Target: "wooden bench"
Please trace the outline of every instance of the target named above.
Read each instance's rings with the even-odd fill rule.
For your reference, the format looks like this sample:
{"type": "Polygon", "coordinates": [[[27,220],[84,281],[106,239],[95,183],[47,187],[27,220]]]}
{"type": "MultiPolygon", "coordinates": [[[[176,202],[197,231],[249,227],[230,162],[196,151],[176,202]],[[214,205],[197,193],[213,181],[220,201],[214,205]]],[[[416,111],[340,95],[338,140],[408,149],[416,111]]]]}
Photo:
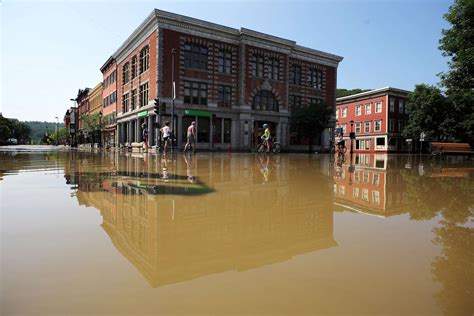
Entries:
{"type": "Polygon", "coordinates": [[[433,155],[442,154],[472,154],[473,152],[469,144],[467,143],[452,143],[436,142],[432,142],[431,145],[431,152],[433,155]]]}

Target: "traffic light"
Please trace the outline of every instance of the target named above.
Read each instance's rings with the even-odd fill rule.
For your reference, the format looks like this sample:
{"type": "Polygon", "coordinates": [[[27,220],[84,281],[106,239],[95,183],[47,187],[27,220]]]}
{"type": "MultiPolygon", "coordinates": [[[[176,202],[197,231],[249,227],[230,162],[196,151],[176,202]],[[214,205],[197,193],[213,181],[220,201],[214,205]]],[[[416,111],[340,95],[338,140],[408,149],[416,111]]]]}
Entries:
{"type": "Polygon", "coordinates": [[[164,102],[162,103],[161,104],[161,114],[164,115],[166,111],[166,103],[164,102]]]}
{"type": "Polygon", "coordinates": [[[160,99],[156,98],[154,100],[154,111],[156,115],[159,115],[159,109],[160,111],[159,104],[159,100],[160,99]]]}

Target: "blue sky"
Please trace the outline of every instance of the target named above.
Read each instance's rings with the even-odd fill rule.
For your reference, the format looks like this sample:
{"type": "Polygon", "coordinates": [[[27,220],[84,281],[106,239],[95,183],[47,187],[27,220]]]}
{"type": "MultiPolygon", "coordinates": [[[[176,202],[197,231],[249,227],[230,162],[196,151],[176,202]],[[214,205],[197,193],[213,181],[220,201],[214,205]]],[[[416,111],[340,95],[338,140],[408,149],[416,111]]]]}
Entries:
{"type": "Polygon", "coordinates": [[[99,68],[150,12],[153,7],[237,28],[243,27],[294,40],[301,45],[344,56],[338,70],[338,88],[375,88],[390,86],[412,90],[417,83],[435,84],[438,80],[436,74],[447,69],[447,59],[442,57],[437,45],[442,29],[449,27],[442,17],[453,1],[431,0],[366,1],[358,0],[309,1],[157,1],[23,1],[3,0],[1,7],[1,72],[0,110],[4,116],[17,118],[21,120],[39,120],[54,121],[55,116],[62,118],[67,108],[73,104],[69,99],[75,96],[79,88],[95,86],[102,78],[99,68]]]}

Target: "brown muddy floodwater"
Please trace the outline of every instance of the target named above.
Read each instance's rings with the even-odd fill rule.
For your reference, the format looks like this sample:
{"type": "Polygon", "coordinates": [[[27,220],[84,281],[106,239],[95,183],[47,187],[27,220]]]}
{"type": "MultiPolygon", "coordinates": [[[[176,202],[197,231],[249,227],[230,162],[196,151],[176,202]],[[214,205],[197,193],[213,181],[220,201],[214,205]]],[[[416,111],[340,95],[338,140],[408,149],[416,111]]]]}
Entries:
{"type": "Polygon", "coordinates": [[[165,159],[155,155],[54,151],[27,152],[10,149],[0,153],[0,196],[2,221],[1,268],[1,315],[239,315],[243,314],[292,315],[358,314],[365,315],[473,315],[474,308],[474,161],[454,157],[434,161],[416,156],[356,155],[343,161],[334,161],[330,155],[287,154],[267,156],[248,154],[218,154],[198,153],[194,158],[180,154],[165,159]]]}

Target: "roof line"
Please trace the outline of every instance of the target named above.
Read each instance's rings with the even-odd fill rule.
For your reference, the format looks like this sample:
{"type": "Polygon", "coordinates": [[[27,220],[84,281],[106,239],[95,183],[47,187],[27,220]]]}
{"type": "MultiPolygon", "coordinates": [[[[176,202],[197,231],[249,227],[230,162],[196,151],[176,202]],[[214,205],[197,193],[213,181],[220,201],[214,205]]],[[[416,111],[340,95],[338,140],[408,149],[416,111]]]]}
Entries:
{"type": "Polygon", "coordinates": [[[388,86],[385,87],[376,89],[351,95],[337,98],[336,102],[340,101],[344,101],[360,97],[368,96],[379,93],[389,91],[399,92],[409,94],[411,93],[411,91],[395,88],[388,86]]]}

